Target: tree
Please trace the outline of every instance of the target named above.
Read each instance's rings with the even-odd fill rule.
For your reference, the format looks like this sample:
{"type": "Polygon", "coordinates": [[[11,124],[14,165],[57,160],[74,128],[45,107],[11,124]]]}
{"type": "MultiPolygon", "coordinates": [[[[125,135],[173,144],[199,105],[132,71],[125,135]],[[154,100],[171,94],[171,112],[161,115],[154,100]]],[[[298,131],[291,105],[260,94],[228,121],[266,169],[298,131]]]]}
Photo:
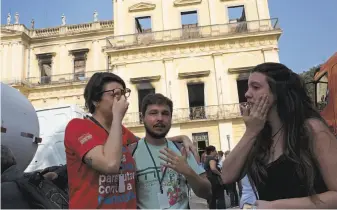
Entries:
{"type": "Polygon", "coordinates": [[[313,102],[316,101],[314,93],[315,88],[315,84],[313,83],[309,83],[313,81],[315,73],[320,70],[320,65],[318,65],[311,68],[307,71],[303,71],[305,72],[299,74],[302,78],[306,84],[306,86],[308,93],[311,98],[313,102]]]}

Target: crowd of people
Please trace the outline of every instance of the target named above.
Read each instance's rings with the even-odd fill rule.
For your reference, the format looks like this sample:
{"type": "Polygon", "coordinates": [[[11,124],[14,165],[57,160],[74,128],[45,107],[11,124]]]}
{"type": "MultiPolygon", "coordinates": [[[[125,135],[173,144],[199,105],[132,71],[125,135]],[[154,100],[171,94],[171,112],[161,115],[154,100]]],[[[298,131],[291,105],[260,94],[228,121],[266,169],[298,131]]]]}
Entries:
{"type": "MultiPolygon", "coordinates": [[[[84,93],[85,104],[91,115],[84,119],[73,119],[68,123],[65,133],[66,167],[68,184],[69,208],[94,209],[100,208],[121,209],[162,209],[166,208],[177,209],[189,209],[189,191],[193,190],[196,196],[206,199],[210,209],[222,209],[233,206],[260,208],[308,208],[337,208],[337,141],[313,105],[299,76],[280,63],[263,63],[255,67],[251,73],[248,81],[247,102],[241,106],[242,116],[247,129],[241,139],[232,151],[218,152],[214,146],[208,146],[205,154],[200,157],[191,140],[186,136],[166,137],[172,125],[173,103],[170,99],[159,93],[146,95],[142,103],[142,119],[146,133],[143,138],[138,138],[121,124],[129,105],[128,100],[131,91],[127,88],[123,79],[112,73],[95,73],[87,83],[84,93]],[[230,196],[230,204],[226,204],[226,196],[230,196]]],[[[53,173],[44,173],[45,179],[56,180],[58,175],[53,173]]],[[[5,169],[2,164],[2,173],[12,166],[8,163],[5,169]]],[[[2,208],[5,200],[2,195],[2,208]]],[[[18,207],[13,204],[12,208],[18,207]]]]}

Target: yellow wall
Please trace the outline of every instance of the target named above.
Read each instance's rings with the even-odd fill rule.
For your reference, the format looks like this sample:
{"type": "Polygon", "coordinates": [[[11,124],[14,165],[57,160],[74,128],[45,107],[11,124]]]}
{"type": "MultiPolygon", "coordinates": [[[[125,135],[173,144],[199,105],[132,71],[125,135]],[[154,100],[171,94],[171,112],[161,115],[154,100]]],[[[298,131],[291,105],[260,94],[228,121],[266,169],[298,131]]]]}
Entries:
{"type": "MultiPolygon", "coordinates": [[[[270,29],[270,20],[265,20],[270,18],[267,0],[234,0],[230,1],[220,0],[165,0],[161,1],[153,0],[144,1],[136,0],[114,0],[114,21],[101,21],[84,24],[60,26],[52,28],[29,30],[23,24],[2,25],[0,53],[1,80],[14,85],[30,99],[35,108],[42,108],[55,105],[70,104],[84,105],[83,93],[86,82],[72,82],[49,85],[39,85],[40,72],[36,55],[43,53],[53,53],[52,80],[57,82],[62,78],[69,79],[73,78],[73,58],[69,51],[88,48],[86,67],[86,77],[89,78],[94,72],[103,71],[110,71],[121,76],[131,90],[130,105],[125,120],[138,121],[138,99],[137,84],[131,83],[132,79],[147,78],[158,93],[162,93],[174,101],[174,118],[185,117],[186,119],[173,124],[168,136],[183,134],[192,137],[192,133],[209,132],[209,143],[224,151],[228,149],[230,144],[232,149],[244,133],[244,125],[241,119],[219,117],[215,119],[208,119],[196,122],[189,119],[188,83],[204,82],[205,86],[205,99],[206,113],[218,113],[222,115],[220,107],[226,104],[230,106],[238,102],[238,94],[236,81],[239,75],[248,71],[238,71],[238,69],[250,67],[265,62],[271,61],[278,62],[278,39],[282,32],[278,29],[270,29]],[[230,28],[227,7],[244,5],[249,33],[227,33],[230,28]],[[181,39],[182,30],[180,12],[198,10],[198,22],[200,38],[188,39],[181,39]],[[154,37],[161,38],[161,42],[152,43],[145,45],[137,44],[140,34],[135,34],[135,17],[152,16],[152,33],[148,33],[154,37]],[[16,82],[28,82],[35,84],[22,85],[16,82]],[[218,37],[219,32],[227,32],[218,37]],[[187,78],[186,74],[195,75],[187,78]],[[129,47],[115,48],[124,45],[129,47]],[[162,38],[166,34],[168,39],[162,38]],[[155,76],[160,79],[154,81],[155,76]],[[197,77],[200,72],[204,74],[197,77]],[[231,138],[229,144],[227,137],[231,138]]],[[[135,123],[129,127],[137,135],[144,136],[144,128],[135,123]]],[[[228,113],[233,109],[223,109],[228,113]]]]}

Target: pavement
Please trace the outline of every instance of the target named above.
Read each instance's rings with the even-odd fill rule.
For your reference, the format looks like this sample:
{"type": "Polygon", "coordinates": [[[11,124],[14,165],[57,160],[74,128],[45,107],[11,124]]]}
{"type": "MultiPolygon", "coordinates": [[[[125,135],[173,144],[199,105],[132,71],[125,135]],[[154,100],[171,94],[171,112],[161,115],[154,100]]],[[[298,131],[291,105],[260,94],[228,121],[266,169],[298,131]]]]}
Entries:
{"type": "MultiPolygon", "coordinates": [[[[208,205],[206,200],[198,197],[194,194],[192,190],[191,189],[190,204],[190,208],[193,209],[208,209],[208,205]]],[[[239,207],[233,207],[231,208],[226,208],[229,209],[239,209],[239,207]]]]}
{"type": "Polygon", "coordinates": [[[190,204],[190,208],[193,209],[208,209],[208,205],[206,200],[198,197],[194,194],[192,190],[191,191],[190,204]]]}

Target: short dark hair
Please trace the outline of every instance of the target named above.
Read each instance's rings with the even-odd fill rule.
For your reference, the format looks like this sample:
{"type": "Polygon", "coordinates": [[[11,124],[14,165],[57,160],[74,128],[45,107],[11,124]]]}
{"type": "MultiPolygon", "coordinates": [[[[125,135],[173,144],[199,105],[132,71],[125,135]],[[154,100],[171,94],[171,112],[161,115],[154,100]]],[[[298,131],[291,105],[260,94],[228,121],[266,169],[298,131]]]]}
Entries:
{"type": "Polygon", "coordinates": [[[13,153],[12,152],[7,146],[1,145],[1,173],[2,173],[10,167],[14,165],[16,165],[16,160],[13,153]]]}
{"type": "Polygon", "coordinates": [[[173,103],[170,99],[159,93],[154,93],[156,94],[149,94],[145,96],[142,102],[142,115],[145,116],[145,112],[146,112],[148,106],[151,105],[155,105],[153,104],[160,105],[165,105],[169,106],[170,111],[172,117],[173,109],[173,103]]]}
{"type": "Polygon", "coordinates": [[[223,151],[218,151],[218,155],[221,156],[225,155],[224,154],[223,151]]]}
{"type": "Polygon", "coordinates": [[[96,101],[100,101],[102,96],[102,91],[104,91],[104,86],[108,83],[112,82],[116,82],[122,85],[125,90],[126,87],[125,82],[117,75],[110,72],[97,72],[91,77],[86,86],[84,92],[85,105],[87,109],[88,109],[90,113],[94,113],[95,111],[95,106],[93,102],[96,101]]]}
{"type": "Polygon", "coordinates": [[[216,148],[213,146],[211,145],[207,147],[206,147],[205,151],[206,149],[206,154],[208,155],[212,152],[216,151],[216,148]]]}
{"type": "Polygon", "coordinates": [[[230,152],[228,149],[225,153],[225,156],[227,156],[230,152]]]}

